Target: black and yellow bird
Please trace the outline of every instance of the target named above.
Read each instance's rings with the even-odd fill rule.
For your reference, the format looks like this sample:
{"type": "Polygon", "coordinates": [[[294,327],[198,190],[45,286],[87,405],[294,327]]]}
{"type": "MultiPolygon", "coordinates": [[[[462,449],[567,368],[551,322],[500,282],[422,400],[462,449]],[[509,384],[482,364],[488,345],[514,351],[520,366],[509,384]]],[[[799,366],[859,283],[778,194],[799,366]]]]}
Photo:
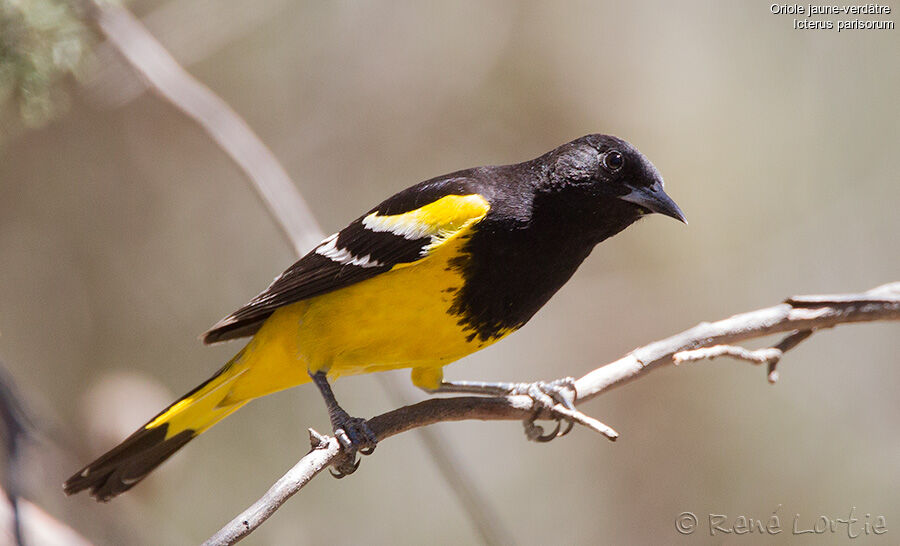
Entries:
{"type": "MultiPolygon", "coordinates": [[[[522,164],[467,169],[425,181],[394,195],[328,238],[275,279],[263,292],[202,335],[205,344],[252,336],[248,344],[214,376],[178,400],[113,449],[72,476],[63,486],[68,495],[86,489],[103,502],[131,488],[184,444],[253,399],[312,380],[323,394],[334,431],[348,454],[371,452],[376,439],[364,420],[350,417],[336,402],[327,378],[410,367],[413,384],[432,392],[501,392],[510,385],[444,382],[442,367],[493,343],[522,327],[572,275],[596,245],[653,211],[683,221],[683,213],[663,190],[663,178],[650,161],[629,143],[608,135],[587,135],[522,164]]],[[[553,383],[539,385],[543,392],[561,388],[553,383]]],[[[353,465],[338,470],[351,473],[353,465]]]]}

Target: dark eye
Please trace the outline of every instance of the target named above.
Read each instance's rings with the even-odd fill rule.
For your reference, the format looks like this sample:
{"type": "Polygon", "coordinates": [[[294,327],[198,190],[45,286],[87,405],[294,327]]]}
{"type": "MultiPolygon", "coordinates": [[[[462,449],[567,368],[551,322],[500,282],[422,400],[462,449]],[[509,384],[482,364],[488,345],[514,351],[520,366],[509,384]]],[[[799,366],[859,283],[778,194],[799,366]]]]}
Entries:
{"type": "Polygon", "coordinates": [[[622,168],[624,164],[624,157],[619,151],[615,150],[611,150],[605,154],[603,161],[604,166],[611,171],[616,171],[622,168]]]}

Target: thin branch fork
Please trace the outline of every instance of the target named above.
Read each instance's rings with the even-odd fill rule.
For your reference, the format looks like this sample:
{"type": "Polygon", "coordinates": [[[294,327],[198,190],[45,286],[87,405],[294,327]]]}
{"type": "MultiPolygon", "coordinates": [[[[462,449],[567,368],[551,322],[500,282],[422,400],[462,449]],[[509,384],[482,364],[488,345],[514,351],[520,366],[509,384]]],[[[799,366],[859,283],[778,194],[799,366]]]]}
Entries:
{"type": "Polygon", "coordinates": [[[713,359],[720,356],[726,356],[756,364],[767,364],[768,370],[767,375],[769,382],[774,384],[778,380],[779,376],[776,366],[785,353],[812,335],[813,330],[799,330],[789,335],[773,347],[751,350],[739,346],[729,345],[718,345],[691,350],[681,351],[672,356],[675,365],[685,362],[697,361],[705,359],[713,359]]]}
{"type": "MultiPolygon", "coordinates": [[[[681,333],[636,349],[620,359],[595,369],[575,381],[577,404],[591,399],[615,387],[636,379],[661,366],[722,356],[731,356],[757,364],[768,363],[771,382],[775,364],[783,354],[811,336],[812,332],[846,323],[900,320],[900,281],[862,293],[821,296],[795,296],[778,305],[741,314],[711,323],[703,323],[681,333]],[[785,332],[792,332],[772,348],[751,351],[733,345],[739,342],[785,332]]],[[[440,422],[468,420],[524,420],[534,417],[552,419],[572,419],[614,439],[615,432],[582,412],[571,412],[559,404],[550,409],[540,409],[529,396],[517,395],[504,397],[474,397],[434,398],[378,415],[368,421],[379,441],[412,429],[440,422]]],[[[256,529],[286,501],[342,455],[336,439],[310,430],[312,450],[280,479],[257,501],[205,542],[205,546],[233,545],[256,529]]]]}

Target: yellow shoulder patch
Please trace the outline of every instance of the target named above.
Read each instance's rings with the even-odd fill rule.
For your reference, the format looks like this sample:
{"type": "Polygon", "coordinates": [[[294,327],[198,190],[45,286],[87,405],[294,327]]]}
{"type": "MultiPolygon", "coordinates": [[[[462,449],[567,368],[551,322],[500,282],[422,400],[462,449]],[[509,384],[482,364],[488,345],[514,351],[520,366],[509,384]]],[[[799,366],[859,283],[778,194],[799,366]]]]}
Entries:
{"type": "Polygon", "coordinates": [[[480,194],[448,195],[421,207],[408,212],[396,215],[380,215],[376,212],[363,218],[362,223],[367,229],[377,232],[388,232],[412,240],[428,237],[445,239],[461,229],[482,219],[490,209],[489,203],[480,194]]]}
{"type": "MultiPolygon", "coordinates": [[[[485,198],[477,194],[468,195],[448,195],[421,207],[408,212],[396,215],[380,215],[376,212],[363,218],[362,223],[367,229],[376,232],[387,232],[412,240],[430,238],[430,242],[422,248],[421,257],[425,257],[446,242],[463,233],[486,216],[491,206],[485,198]]],[[[396,264],[393,269],[406,267],[416,261],[396,264]]]]}

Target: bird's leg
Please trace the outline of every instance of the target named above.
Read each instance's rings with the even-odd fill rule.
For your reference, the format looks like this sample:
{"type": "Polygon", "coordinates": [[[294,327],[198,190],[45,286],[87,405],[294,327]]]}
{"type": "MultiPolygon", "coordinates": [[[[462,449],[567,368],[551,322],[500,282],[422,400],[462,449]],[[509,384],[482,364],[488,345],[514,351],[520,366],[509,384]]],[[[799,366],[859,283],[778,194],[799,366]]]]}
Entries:
{"type": "Polygon", "coordinates": [[[320,371],[315,373],[310,373],[310,377],[319,390],[325,402],[335,437],[340,443],[347,457],[335,464],[336,471],[331,471],[335,477],[340,478],[352,473],[359,467],[359,461],[355,459],[357,451],[364,455],[369,455],[375,450],[377,439],[375,434],[368,425],[366,419],[352,417],[339,405],[328,382],[325,372],[320,371]]]}
{"type": "Polygon", "coordinates": [[[531,417],[523,421],[526,435],[531,441],[546,442],[569,433],[574,425],[572,419],[560,416],[556,418],[556,428],[551,432],[545,435],[543,428],[535,423],[537,416],[544,410],[551,410],[557,403],[570,410],[575,411],[574,403],[577,396],[574,378],[567,377],[548,382],[540,381],[529,383],[483,382],[471,381],[442,381],[438,389],[424,389],[432,393],[459,393],[498,396],[525,395],[531,397],[535,404],[535,411],[531,417]],[[563,420],[567,421],[566,426],[561,430],[563,420]]]}

